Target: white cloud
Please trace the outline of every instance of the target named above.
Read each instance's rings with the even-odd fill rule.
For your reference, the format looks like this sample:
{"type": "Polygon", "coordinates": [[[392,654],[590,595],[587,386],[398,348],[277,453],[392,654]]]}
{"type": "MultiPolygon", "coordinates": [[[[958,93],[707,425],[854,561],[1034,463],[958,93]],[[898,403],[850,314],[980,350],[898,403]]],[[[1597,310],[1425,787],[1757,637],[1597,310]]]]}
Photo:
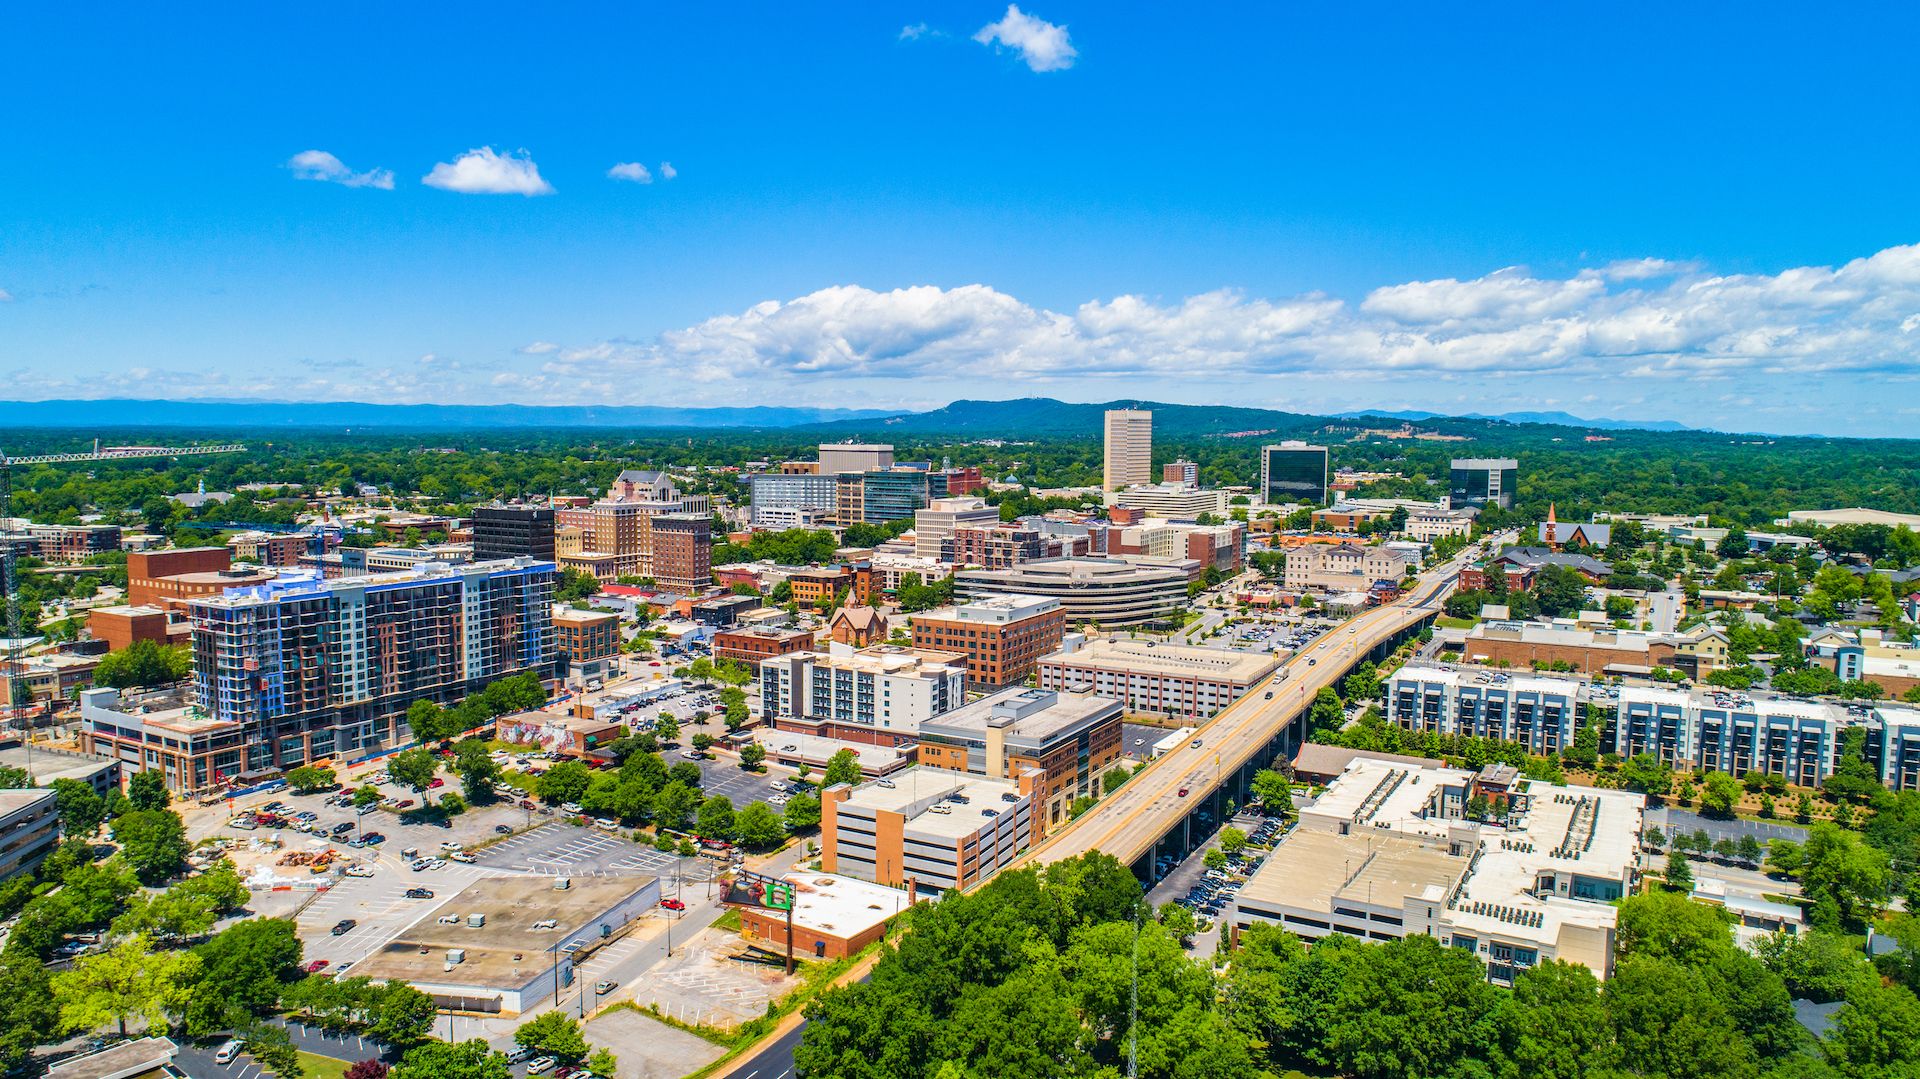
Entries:
{"type": "Polygon", "coordinates": [[[14,298],[11,293],[0,287],[0,303],[9,303],[14,302],[14,298]]]}
{"type": "Polygon", "coordinates": [[[1373,290],[1357,305],[1321,294],[1267,300],[1221,290],[1170,303],[1133,295],[1090,301],[1064,313],[1038,308],[984,285],[876,290],[838,285],[787,301],[768,301],[645,341],[618,340],[554,350],[538,375],[550,390],[603,385],[610,376],[642,377],[668,371],[718,392],[731,385],[760,399],[801,399],[800,385],[819,378],[924,380],[965,384],[1214,378],[1228,398],[1255,379],[1425,382],[1514,377],[1721,381],[1739,376],[1802,378],[1836,372],[1920,375],[1911,336],[1920,307],[1920,246],[1892,248],[1837,268],[1801,267],[1774,275],[1684,276],[1650,287],[1602,280],[1588,273],[1555,280],[1508,268],[1477,278],[1410,282],[1373,290]]]}
{"type": "Polygon", "coordinates": [[[1077,57],[1077,51],[1070,42],[1066,26],[1048,22],[1023,12],[1014,4],[1010,4],[1001,20],[982,27],[972,38],[977,42],[1016,50],[1032,71],[1039,72],[1062,70],[1071,67],[1077,57]]]}
{"type": "Polygon", "coordinates": [[[534,341],[520,347],[514,351],[522,355],[542,355],[549,354],[559,351],[560,346],[554,343],[545,341],[534,341]]]}
{"type": "Polygon", "coordinates": [[[930,27],[926,22],[903,26],[898,35],[899,40],[907,41],[916,40],[930,33],[930,27]]]}
{"type": "Polygon", "coordinates": [[[393,190],[394,176],[390,170],[377,168],[362,172],[354,172],[332,153],[319,150],[308,150],[297,154],[286,163],[286,167],[293,171],[296,179],[334,183],[349,187],[369,187],[384,190],[393,190]]]}
{"type": "Polygon", "coordinates": [[[554,188],[542,178],[535,163],[524,150],[516,154],[498,154],[490,147],[481,147],[467,152],[450,163],[438,163],[422,181],[427,186],[466,194],[515,194],[533,196],[554,194],[554,188]]]}
{"type": "Polygon", "coordinates": [[[652,173],[642,164],[635,162],[617,163],[606,172],[609,178],[643,184],[650,184],[653,180],[652,173]]]}
{"type": "Polygon", "coordinates": [[[670,181],[676,178],[678,174],[674,166],[669,162],[662,162],[659,168],[660,174],[664,180],[670,181]]]}
{"type": "Polygon", "coordinates": [[[1658,258],[1616,260],[1600,271],[1601,276],[1614,281],[1637,281],[1663,277],[1668,277],[1697,272],[1700,268],[1699,264],[1689,261],[1675,261],[1658,258]]]}

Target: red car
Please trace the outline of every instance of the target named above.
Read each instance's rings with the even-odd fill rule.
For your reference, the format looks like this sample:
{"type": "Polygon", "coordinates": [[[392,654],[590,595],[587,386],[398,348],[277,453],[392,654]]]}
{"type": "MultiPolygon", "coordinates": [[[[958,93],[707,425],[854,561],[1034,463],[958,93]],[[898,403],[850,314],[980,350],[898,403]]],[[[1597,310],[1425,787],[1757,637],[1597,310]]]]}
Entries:
{"type": "Polygon", "coordinates": [[[330,961],[326,959],[316,959],[304,965],[303,969],[307,973],[312,974],[322,971],[330,965],[330,961]]]}
{"type": "Polygon", "coordinates": [[[1186,797],[1189,792],[1189,788],[1185,787],[1181,787],[1178,791],[1178,797],[1186,797]]]}
{"type": "Polygon", "coordinates": [[[686,911],[686,905],[683,901],[673,898],[665,898],[660,901],[660,906],[666,909],[674,911],[686,911]]]}
{"type": "Polygon", "coordinates": [[[396,807],[400,809],[406,809],[414,805],[414,799],[403,799],[396,803],[396,807]]]}
{"type": "Polygon", "coordinates": [[[445,785],[445,781],[443,779],[436,777],[429,784],[430,789],[435,788],[439,788],[445,785]]]}

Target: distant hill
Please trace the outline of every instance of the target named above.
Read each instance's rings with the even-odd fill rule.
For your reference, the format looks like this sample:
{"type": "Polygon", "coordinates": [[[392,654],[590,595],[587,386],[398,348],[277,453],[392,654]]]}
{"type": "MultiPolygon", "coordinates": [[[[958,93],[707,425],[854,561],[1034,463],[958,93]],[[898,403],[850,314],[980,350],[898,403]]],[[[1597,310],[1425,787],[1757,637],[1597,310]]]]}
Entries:
{"type": "Polygon", "coordinates": [[[849,419],[818,425],[824,431],[879,433],[892,432],[916,435],[967,435],[999,438],[1096,436],[1102,433],[1105,410],[1122,408],[1144,408],[1153,411],[1155,435],[1168,437],[1263,432],[1270,437],[1301,437],[1326,425],[1326,417],[1278,411],[1228,406],[1171,404],[1134,400],[1120,400],[1101,403],[1070,403],[1048,398],[1027,398],[1003,401],[964,400],[927,412],[893,414],[877,422],[872,419],[849,419]]]}
{"type": "Polygon", "coordinates": [[[265,402],[251,401],[110,399],[0,402],[0,427],[61,428],[128,427],[253,428],[273,427],[370,428],[442,430],[587,427],[610,428],[784,428],[891,415],[884,410],[757,406],[753,407],[682,408],[663,406],[590,406],[376,404],[357,402],[265,402]]]}
{"type": "Polygon", "coordinates": [[[1696,429],[1672,420],[1631,420],[1582,418],[1562,411],[1516,412],[1497,414],[1470,413],[1456,415],[1420,410],[1365,410],[1338,413],[1336,418],[1355,419],[1371,416],[1413,422],[1448,418],[1496,421],[1586,428],[1604,430],[1687,431],[1696,429]]]}

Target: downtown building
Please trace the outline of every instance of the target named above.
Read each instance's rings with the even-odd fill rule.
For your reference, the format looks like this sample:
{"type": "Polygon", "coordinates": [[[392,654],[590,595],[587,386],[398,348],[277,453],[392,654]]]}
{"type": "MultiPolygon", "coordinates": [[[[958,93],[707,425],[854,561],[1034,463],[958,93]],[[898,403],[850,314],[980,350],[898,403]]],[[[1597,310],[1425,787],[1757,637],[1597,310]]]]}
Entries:
{"type": "Polygon", "coordinates": [[[1009,780],[1036,769],[1043,777],[1033,790],[1043,828],[1051,829],[1067,822],[1076,799],[1098,796],[1101,777],[1117,764],[1122,754],[1122,702],[1108,697],[1013,686],[923,722],[918,759],[921,766],[1009,780]]]}
{"type": "Polygon", "coordinates": [[[1035,674],[1039,660],[1060,648],[1066,628],[1066,615],[1058,600],[1046,597],[1001,594],[984,596],[969,602],[910,615],[914,647],[965,655],[969,680],[975,686],[998,687],[1021,684],[1035,674]]]}
{"type": "Polygon", "coordinates": [[[1278,658],[1265,652],[1243,652],[1114,637],[1092,639],[1070,649],[1042,658],[1038,664],[1038,683],[1041,689],[1091,693],[1121,701],[1132,713],[1209,718],[1253,690],[1279,668],[1278,658]]]}
{"type": "Polygon", "coordinates": [[[1535,755],[1555,755],[1573,744],[1583,713],[1581,699],[1582,683],[1572,679],[1468,667],[1408,665],[1396,670],[1387,686],[1388,719],[1407,730],[1462,736],[1471,736],[1520,743],[1535,755]]]}
{"type": "Polygon", "coordinates": [[[1153,412],[1144,410],[1118,409],[1104,412],[1103,488],[1109,491],[1122,487],[1151,483],[1152,435],[1153,412]]]}
{"type": "Polygon", "coordinates": [[[924,722],[964,704],[967,672],[964,656],[885,644],[856,650],[847,645],[833,644],[826,653],[809,651],[762,659],[759,668],[763,715],[776,729],[886,747],[917,739],[924,722]]]}
{"type": "Polygon", "coordinates": [[[1188,584],[1199,577],[1200,565],[1184,560],[1148,559],[1059,558],[1028,562],[1003,569],[967,569],[955,573],[955,596],[959,602],[970,603],[991,595],[1012,593],[1057,599],[1069,623],[1089,622],[1107,626],[1127,626],[1162,621],[1188,602],[1188,584]]]}
{"type": "Polygon", "coordinates": [[[472,560],[477,562],[516,557],[527,557],[542,561],[553,561],[555,557],[556,512],[552,506],[496,504],[476,507],[472,520],[472,560]]]}
{"type": "Polygon", "coordinates": [[[1515,458],[1453,459],[1450,464],[1450,504],[1455,509],[1493,505],[1503,509],[1512,509],[1518,484],[1518,463],[1515,458]]]}
{"type": "Polygon", "coordinates": [[[405,740],[405,712],[418,699],[449,704],[499,678],[530,670],[549,677],[558,662],[552,616],[555,564],[522,558],[454,566],[427,564],[405,572],[328,580],[311,575],[292,576],[191,601],[195,697],[205,722],[232,725],[245,740],[243,774],[279,772],[324,758],[353,758],[405,740]]]}
{"type": "Polygon", "coordinates": [[[1326,447],[1295,440],[1261,447],[1260,497],[1262,501],[1271,505],[1299,503],[1315,506],[1325,505],[1329,496],[1329,454],[1326,447]]]}

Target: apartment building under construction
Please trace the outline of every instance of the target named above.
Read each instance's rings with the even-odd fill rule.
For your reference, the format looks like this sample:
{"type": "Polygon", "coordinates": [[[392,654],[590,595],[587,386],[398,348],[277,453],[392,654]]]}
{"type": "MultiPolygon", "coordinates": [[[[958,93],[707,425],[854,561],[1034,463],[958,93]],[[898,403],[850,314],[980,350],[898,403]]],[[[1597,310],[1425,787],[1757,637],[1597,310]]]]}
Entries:
{"type": "Polygon", "coordinates": [[[248,732],[246,771],[283,769],[324,758],[349,758],[393,743],[404,731],[406,710],[417,699],[451,702],[495,679],[530,669],[553,674],[558,652],[551,618],[556,565],[523,557],[453,566],[432,562],[398,572],[328,580],[313,574],[296,575],[191,601],[195,687],[200,706],[212,720],[238,723],[248,732]]]}

